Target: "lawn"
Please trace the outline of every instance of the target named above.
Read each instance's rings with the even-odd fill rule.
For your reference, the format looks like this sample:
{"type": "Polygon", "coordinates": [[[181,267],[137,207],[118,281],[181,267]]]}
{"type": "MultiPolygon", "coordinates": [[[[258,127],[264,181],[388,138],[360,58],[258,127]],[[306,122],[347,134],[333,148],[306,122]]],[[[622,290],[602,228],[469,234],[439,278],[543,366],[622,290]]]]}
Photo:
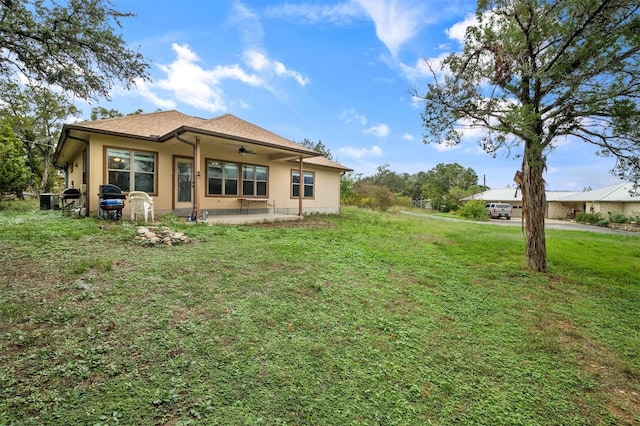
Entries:
{"type": "Polygon", "coordinates": [[[312,216],[299,223],[241,226],[207,226],[166,220],[169,227],[187,233],[192,243],[169,247],[146,247],[133,241],[136,228],[131,223],[113,224],[92,219],[61,218],[56,211],[0,209],[0,424],[273,425],[607,425],[640,423],[640,237],[551,230],[547,232],[550,274],[536,274],[523,269],[523,234],[519,227],[499,227],[345,208],[340,216],[312,216]]]}

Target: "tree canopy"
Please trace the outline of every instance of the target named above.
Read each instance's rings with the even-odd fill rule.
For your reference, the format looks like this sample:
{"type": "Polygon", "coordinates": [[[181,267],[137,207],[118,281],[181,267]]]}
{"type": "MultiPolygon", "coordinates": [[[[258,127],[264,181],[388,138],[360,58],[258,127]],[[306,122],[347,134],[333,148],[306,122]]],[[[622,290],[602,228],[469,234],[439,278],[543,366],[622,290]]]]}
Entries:
{"type": "Polygon", "coordinates": [[[481,144],[488,153],[495,154],[497,150],[506,149],[523,158],[522,169],[517,172],[515,179],[523,194],[523,215],[526,237],[526,263],[529,268],[539,271],[547,271],[544,225],[545,193],[543,175],[548,157],[562,136],[573,138],[593,144],[601,155],[614,156],[617,161],[614,169],[620,177],[635,180],[640,178],[640,27],[640,3],[628,0],[479,0],[477,11],[477,24],[467,29],[462,52],[450,54],[442,63],[442,70],[434,70],[434,81],[423,95],[415,93],[425,101],[423,124],[426,130],[425,142],[456,144],[460,142],[464,127],[481,127],[487,130],[481,144]]]}
{"type": "Polygon", "coordinates": [[[125,42],[116,30],[121,24],[121,20],[134,15],[116,11],[108,0],[68,0],[66,5],[38,0],[0,0],[0,79],[14,81],[26,77],[31,83],[38,82],[44,85],[58,87],[67,93],[82,99],[95,100],[101,97],[109,98],[109,93],[115,83],[119,82],[127,89],[131,88],[138,79],[148,80],[148,65],[140,52],[128,48],[125,42]]]}

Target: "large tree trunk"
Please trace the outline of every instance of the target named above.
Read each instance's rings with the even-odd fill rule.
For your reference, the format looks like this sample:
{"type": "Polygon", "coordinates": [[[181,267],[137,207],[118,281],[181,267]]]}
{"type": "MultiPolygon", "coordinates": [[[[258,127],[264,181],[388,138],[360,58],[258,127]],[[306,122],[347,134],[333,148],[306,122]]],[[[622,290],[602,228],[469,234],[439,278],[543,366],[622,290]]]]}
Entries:
{"type": "Polygon", "coordinates": [[[526,246],[525,263],[527,268],[539,272],[547,272],[546,242],[545,229],[545,216],[546,204],[545,183],[543,177],[543,171],[545,167],[545,159],[542,155],[540,149],[536,147],[532,148],[530,142],[525,145],[525,152],[523,164],[523,182],[522,186],[523,208],[523,217],[525,224],[525,236],[526,246]]]}

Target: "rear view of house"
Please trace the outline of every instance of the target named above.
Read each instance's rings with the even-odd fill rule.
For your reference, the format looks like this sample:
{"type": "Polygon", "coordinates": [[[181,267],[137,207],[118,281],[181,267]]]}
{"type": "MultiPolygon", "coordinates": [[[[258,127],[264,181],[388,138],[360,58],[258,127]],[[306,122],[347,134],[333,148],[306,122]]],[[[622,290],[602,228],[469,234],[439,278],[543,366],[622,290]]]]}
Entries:
{"type": "Polygon", "coordinates": [[[81,190],[81,204],[89,215],[97,215],[99,206],[99,190],[102,185],[116,185],[126,194],[132,191],[144,191],[153,197],[156,215],[172,213],[182,216],[193,215],[199,217],[203,209],[210,214],[231,214],[269,209],[282,214],[337,213],[340,207],[340,176],[350,168],[322,157],[319,153],[227,113],[211,120],[188,116],[175,110],[65,125],[57,145],[54,161],[57,166],[65,170],[66,186],[81,190]]]}

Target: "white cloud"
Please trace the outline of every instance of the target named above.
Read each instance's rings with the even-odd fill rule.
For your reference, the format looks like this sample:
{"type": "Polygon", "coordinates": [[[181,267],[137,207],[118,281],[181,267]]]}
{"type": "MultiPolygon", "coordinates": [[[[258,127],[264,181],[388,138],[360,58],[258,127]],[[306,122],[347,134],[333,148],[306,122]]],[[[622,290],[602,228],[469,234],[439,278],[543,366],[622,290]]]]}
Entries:
{"type": "Polygon", "coordinates": [[[366,12],[374,22],[377,36],[385,45],[391,53],[393,57],[397,57],[399,51],[403,44],[412,39],[419,31],[421,25],[425,24],[427,20],[422,10],[406,1],[390,0],[355,0],[366,12]]]}
{"type": "Polygon", "coordinates": [[[452,39],[456,41],[461,45],[464,43],[465,35],[466,31],[468,27],[477,25],[478,23],[477,19],[475,14],[468,14],[463,21],[457,23],[453,25],[453,26],[446,30],[446,34],[452,39]]]}
{"type": "Polygon", "coordinates": [[[273,17],[285,17],[312,23],[321,22],[327,22],[339,25],[343,25],[355,19],[359,19],[364,18],[362,9],[353,3],[348,2],[330,5],[313,3],[296,3],[286,4],[270,7],[266,9],[266,15],[273,17]]]}
{"type": "Polygon", "coordinates": [[[280,77],[292,78],[300,85],[304,87],[309,83],[309,79],[307,77],[296,71],[288,69],[283,63],[269,59],[265,54],[256,50],[248,50],[244,52],[243,57],[247,65],[256,71],[261,72],[274,74],[280,77]]]}
{"type": "Polygon", "coordinates": [[[379,138],[383,138],[387,136],[390,132],[390,129],[388,125],[384,124],[378,124],[364,130],[364,133],[373,135],[379,138]]]}
{"type": "Polygon", "coordinates": [[[220,84],[224,79],[236,80],[252,86],[260,86],[264,84],[263,80],[257,75],[247,73],[237,64],[225,66],[219,65],[211,69],[205,69],[199,65],[200,59],[187,44],[181,45],[174,43],[171,48],[177,53],[177,58],[171,63],[167,65],[159,65],[160,70],[166,74],[166,78],[160,79],[154,84],[149,86],[149,90],[147,94],[147,99],[153,99],[152,89],[158,88],[172,94],[177,100],[198,108],[212,112],[226,111],[226,104],[224,98],[224,92],[220,84]]]}
{"type": "Polygon", "coordinates": [[[139,94],[154,104],[162,109],[176,109],[176,104],[173,100],[167,99],[163,99],[158,96],[151,91],[148,85],[145,81],[141,80],[136,80],[136,94],[139,94]]]}
{"type": "Polygon", "coordinates": [[[379,157],[383,155],[383,150],[379,146],[375,145],[370,148],[354,147],[348,146],[339,148],[339,152],[344,155],[351,158],[360,159],[373,156],[375,157],[379,157]]]}
{"type": "Polygon", "coordinates": [[[408,133],[405,133],[401,135],[401,139],[405,141],[411,141],[415,140],[414,136],[412,134],[408,133]]]}
{"type": "Polygon", "coordinates": [[[345,124],[348,124],[354,121],[358,122],[364,127],[367,123],[367,118],[363,114],[357,113],[355,109],[351,108],[349,109],[345,109],[339,116],[340,119],[344,121],[345,124]]]}
{"type": "Polygon", "coordinates": [[[445,52],[436,57],[427,59],[421,58],[417,59],[415,65],[407,65],[403,63],[398,64],[401,70],[402,70],[406,78],[410,80],[427,79],[433,79],[434,73],[437,79],[442,79],[445,73],[442,67],[442,62],[450,53],[445,52]]]}

